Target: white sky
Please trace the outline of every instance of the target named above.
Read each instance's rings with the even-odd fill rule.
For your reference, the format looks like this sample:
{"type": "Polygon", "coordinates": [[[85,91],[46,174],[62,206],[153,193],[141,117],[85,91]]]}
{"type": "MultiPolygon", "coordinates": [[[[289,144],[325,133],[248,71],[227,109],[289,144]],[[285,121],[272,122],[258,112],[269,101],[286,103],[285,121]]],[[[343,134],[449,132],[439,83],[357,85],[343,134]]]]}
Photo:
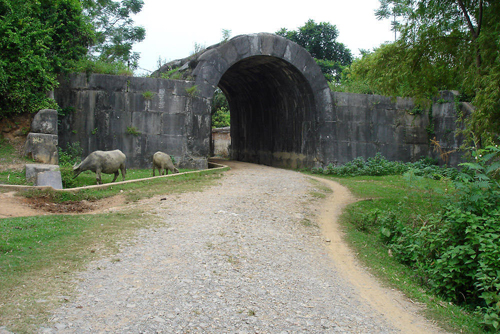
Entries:
{"type": "Polygon", "coordinates": [[[304,25],[307,20],[312,19],[317,23],[328,22],[336,26],[339,32],[338,41],[344,43],[355,56],[359,56],[358,48],[371,49],[385,42],[394,40],[394,33],[390,31],[390,20],[377,21],[373,12],[379,7],[379,0],[286,0],[254,0],[248,1],[226,0],[179,0],[175,1],[163,0],[146,0],[142,11],[134,17],[135,24],[146,28],[146,37],[144,41],[135,45],[133,50],[141,53],[138,67],[152,71],[157,69],[158,58],[169,61],[186,57],[193,53],[195,43],[209,46],[218,43],[222,38],[222,29],[231,29],[231,38],[238,35],[265,32],[274,33],[282,28],[293,30],[304,25]]]}

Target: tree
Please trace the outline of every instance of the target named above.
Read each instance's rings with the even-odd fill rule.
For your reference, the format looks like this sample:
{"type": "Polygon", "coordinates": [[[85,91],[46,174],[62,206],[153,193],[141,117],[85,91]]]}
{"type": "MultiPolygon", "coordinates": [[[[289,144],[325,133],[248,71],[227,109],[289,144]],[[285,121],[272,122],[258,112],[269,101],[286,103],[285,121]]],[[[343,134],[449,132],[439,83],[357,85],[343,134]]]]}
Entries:
{"type": "Polygon", "coordinates": [[[107,62],[122,62],[133,68],[137,68],[137,62],[139,58],[139,54],[131,50],[134,43],[144,40],[145,36],[145,29],[139,26],[135,26],[131,15],[136,14],[140,12],[144,4],[144,0],[123,0],[119,1],[107,0],[81,0],[85,12],[94,26],[96,33],[96,42],[90,51],[99,60],[107,62]]]}
{"type": "Polygon", "coordinates": [[[339,33],[335,25],[324,22],[318,24],[313,20],[308,20],[304,26],[300,27],[295,31],[290,31],[284,28],[275,33],[278,35],[284,37],[298,44],[307,50],[317,62],[328,81],[339,80],[344,67],[352,63],[353,57],[349,49],[342,43],[336,41],[339,33]]]}
{"type": "Polygon", "coordinates": [[[15,112],[34,112],[44,108],[55,106],[55,102],[47,97],[47,92],[53,89],[57,84],[57,75],[70,70],[76,61],[84,56],[93,40],[93,30],[83,15],[81,6],[78,0],[46,0],[32,1],[10,0],[0,0],[0,116],[15,112]]]}
{"type": "Polygon", "coordinates": [[[500,125],[500,55],[497,50],[500,43],[500,2],[496,0],[380,0],[381,6],[375,15],[380,19],[401,18],[402,22],[397,28],[400,33],[398,40],[394,43],[381,46],[378,50],[356,62],[350,67],[350,80],[365,80],[377,90],[386,95],[414,97],[420,99],[428,99],[436,95],[439,90],[448,89],[457,89],[465,96],[469,96],[476,110],[467,120],[466,134],[478,144],[485,141],[490,142],[497,138],[500,125]]]}

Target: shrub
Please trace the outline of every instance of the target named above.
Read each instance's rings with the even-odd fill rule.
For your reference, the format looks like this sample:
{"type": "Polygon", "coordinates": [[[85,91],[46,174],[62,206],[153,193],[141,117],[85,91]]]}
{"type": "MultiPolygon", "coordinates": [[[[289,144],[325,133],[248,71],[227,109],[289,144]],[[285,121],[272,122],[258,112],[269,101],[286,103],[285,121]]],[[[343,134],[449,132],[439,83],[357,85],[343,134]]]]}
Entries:
{"type": "Polygon", "coordinates": [[[66,188],[74,187],[76,183],[73,178],[73,166],[81,162],[81,156],[83,152],[79,142],[73,142],[75,143],[68,144],[65,150],[59,147],[59,164],[60,168],[63,187],[66,188]]]}
{"type": "Polygon", "coordinates": [[[457,171],[454,180],[456,192],[451,195],[442,211],[423,218],[423,223],[417,224],[403,220],[395,214],[387,213],[385,217],[393,216],[387,219],[380,219],[380,235],[398,260],[416,269],[434,292],[457,304],[465,304],[483,311],[485,326],[496,331],[500,329],[500,188],[498,179],[500,151],[497,147],[490,146],[485,149],[474,153],[475,161],[462,164],[463,171],[457,171]]]}

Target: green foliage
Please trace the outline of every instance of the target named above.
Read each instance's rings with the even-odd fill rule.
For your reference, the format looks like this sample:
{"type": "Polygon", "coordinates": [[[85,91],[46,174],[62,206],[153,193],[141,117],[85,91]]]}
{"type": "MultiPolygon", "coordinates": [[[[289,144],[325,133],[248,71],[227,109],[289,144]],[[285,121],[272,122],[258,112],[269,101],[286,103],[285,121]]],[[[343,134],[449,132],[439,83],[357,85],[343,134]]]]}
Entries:
{"type": "Polygon", "coordinates": [[[381,5],[376,14],[379,19],[387,19],[400,18],[401,23],[394,26],[400,35],[396,42],[384,45],[352,64],[345,79],[350,84],[339,89],[343,91],[361,92],[352,90],[363,88],[366,84],[379,94],[391,96],[413,97],[422,101],[435,97],[439,90],[456,90],[472,97],[472,103],[476,108],[475,112],[467,116],[465,133],[469,139],[477,144],[483,145],[494,142],[500,126],[500,56],[497,51],[500,43],[500,25],[497,20],[500,15],[500,2],[492,0],[468,1],[445,0],[441,1],[421,0],[414,1],[398,0],[380,0],[381,5]]]}
{"type": "Polygon", "coordinates": [[[123,63],[129,68],[136,68],[139,57],[138,53],[132,51],[133,43],[140,42],[145,39],[145,30],[143,27],[135,26],[131,16],[140,12],[144,4],[144,0],[121,0],[117,1],[109,0],[82,0],[82,5],[88,17],[94,26],[96,35],[96,44],[91,50],[92,54],[96,55],[98,60],[111,63],[123,63]]]}
{"type": "Polygon", "coordinates": [[[136,127],[132,126],[128,126],[126,130],[127,133],[131,135],[136,136],[140,135],[141,133],[136,127]]]}
{"type": "Polygon", "coordinates": [[[87,73],[88,76],[93,73],[114,75],[131,76],[133,75],[133,71],[130,70],[123,62],[115,61],[105,61],[97,59],[94,59],[90,57],[86,57],[77,62],[74,68],[75,72],[87,73]]]}
{"type": "Polygon", "coordinates": [[[401,175],[411,170],[417,176],[422,176],[437,180],[446,178],[451,179],[457,177],[458,171],[454,168],[439,167],[434,159],[429,158],[425,158],[413,163],[405,163],[398,161],[389,161],[383,157],[381,153],[377,152],[376,156],[365,160],[363,157],[359,157],[345,164],[336,166],[331,164],[324,168],[313,168],[311,172],[321,174],[337,176],[363,176],[401,175]]]}
{"type": "Polygon", "coordinates": [[[221,31],[222,37],[221,42],[223,43],[227,42],[230,38],[231,36],[231,32],[233,32],[229,29],[222,29],[221,31]]]}
{"type": "Polygon", "coordinates": [[[196,96],[198,92],[198,88],[197,85],[193,85],[193,86],[186,88],[185,89],[189,96],[194,97],[196,96]]]}
{"type": "Polygon", "coordinates": [[[75,186],[76,182],[74,178],[73,170],[73,166],[81,162],[81,157],[83,153],[83,149],[81,147],[79,142],[75,142],[67,145],[66,149],[64,150],[60,147],[58,148],[59,158],[59,163],[61,175],[63,186],[63,188],[70,188],[75,186]]]}
{"type": "Polygon", "coordinates": [[[57,75],[69,70],[77,60],[83,57],[94,39],[91,27],[83,15],[79,0],[28,1],[10,0],[0,0],[0,52],[2,56],[0,60],[0,116],[11,113],[36,112],[44,108],[56,108],[55,102],[47,97],[46,93],[57,86],[57,75]]]}
{"type": "Polygon", "coordinates": [[[230,112],[226,107],[222,107],[216,111],[212,116],[212,128],[219,128],[226,127],[230,126],[230,112]]]}
{"type": "Polygon", "coordinates": [[[480,151],[474,152],[475,162],[461,164],[468,173],[459,172],[454,179],[453,184],[456,191],[452,193],[441,211],[412,221],[405,220],[393,212],[388,213],[385,218],[381,220],[380,229],[381,238],[388,246],[398,260],[414,268],[422,278],[423,282],[433,289],[438,294],[455,303],[475,307],[484,313],[484,326],[496,331],[500,330],[500,266],[498,260],[500,256],[500,187],[498,180],[500,166],[500,149],[496,146],[490,146],[480,151]]]}
{"type": "Polygon", "coordinates": [[[142,94],[142,95],[144,99],[148,100],[152,100],[155,94],[156,93],[154,93],[150,91],[147,91],[142,94]]]}
{"type": "Polygon", "coordinates": [[[161,73],[161,78],[166,79],[177,80],[182,79],[182,73],[180,72],[179,71],[180,68],[175,68],[165,72],[161,73]]]}
{"type": "Polygon", "coordinates": [[[351,63],[353,58],[349,49],[342,43],[336,41],[339,33],[335,25],[326,22],[322,22],[318,24],[313,20],[308,20],[303,27],[299,27],[297,31],[290,31],[284,28],[275,33],[278,35],[284,37],[298,44],[307,50],[317,62],[328,81],[335,79],[335,81],[340,80],[342,69],[351,63]]]}

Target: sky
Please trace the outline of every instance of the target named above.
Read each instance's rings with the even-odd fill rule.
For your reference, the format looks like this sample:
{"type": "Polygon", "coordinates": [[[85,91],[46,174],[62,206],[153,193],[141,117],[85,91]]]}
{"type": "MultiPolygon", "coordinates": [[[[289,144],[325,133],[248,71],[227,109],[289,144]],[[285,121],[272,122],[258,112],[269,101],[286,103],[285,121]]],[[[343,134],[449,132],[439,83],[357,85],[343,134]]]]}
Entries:
{"type": "Polygon", "coordinates": [[[262,0],[239,1],[235,0],[190,0],[186,1],[144,0],[142,11],[133,17],[136,25],[143,26],[146,30],[146,40],[133,46],[135,51],[140,53],[138,73],[147,73],[157,69],[159,58],[163,63],[173,60],[184,58],[192,54],[195,49],[195,43],[208,46],[221,42],[223,29],[231,30],[231,37],[243,34],[250,34],[263,32],[274,33],[282,28],[289,30],[295,30],[312,18],[316,23],[327,22],[336,26],[339,33],[338,41],[344,43],[351,51],[355,57],[359,56],[359,49],[372,49],[387,41],[394,41],[394,34],[390,29],[390,20],[378,21],[373,13],[379,6],[379,0],[302,0],[298,1],[262,0]]]}

